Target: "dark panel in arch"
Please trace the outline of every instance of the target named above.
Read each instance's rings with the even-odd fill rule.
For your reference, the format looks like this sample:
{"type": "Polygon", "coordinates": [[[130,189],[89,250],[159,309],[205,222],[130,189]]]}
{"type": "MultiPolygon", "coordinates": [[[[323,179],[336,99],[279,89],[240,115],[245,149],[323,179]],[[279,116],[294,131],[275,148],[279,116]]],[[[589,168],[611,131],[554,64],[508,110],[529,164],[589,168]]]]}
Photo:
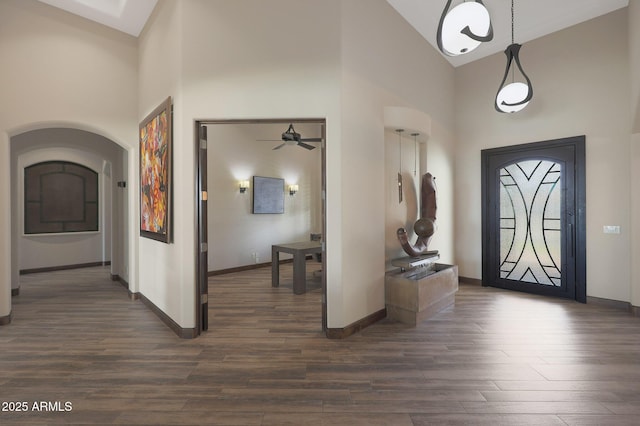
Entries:
{"type": "Polygon", "coordinates": [[[24,169],[24,234],[60,233],[75,232],[90,232],[99,230],[98,206],[98,173],[80,164],[64,161],[50,161],[33,164],[24,169]]]}

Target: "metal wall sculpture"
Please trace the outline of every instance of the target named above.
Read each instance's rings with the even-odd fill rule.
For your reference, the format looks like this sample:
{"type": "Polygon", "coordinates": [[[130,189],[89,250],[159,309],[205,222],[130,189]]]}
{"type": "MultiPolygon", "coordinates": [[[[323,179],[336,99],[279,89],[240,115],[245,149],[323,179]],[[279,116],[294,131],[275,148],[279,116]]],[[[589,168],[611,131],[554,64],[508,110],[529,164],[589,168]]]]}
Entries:
{"type": "Polygon", "coordinates": [[[438,251],[429,251],[428,247],[435,231],[435,226],[437,207],[435,178],[429,172],[422,176],[421,187],[421,206],[420,204],[421,217],[414,223],[414,231],[417,236],[416,242],[412,245],[408,240],[408,236],[407,231],[403,228],[397,229],[397,237],[401,244],[403,249],[409,256],[416,257],[427,255],[433,255],[438,253],[438,251]]]}

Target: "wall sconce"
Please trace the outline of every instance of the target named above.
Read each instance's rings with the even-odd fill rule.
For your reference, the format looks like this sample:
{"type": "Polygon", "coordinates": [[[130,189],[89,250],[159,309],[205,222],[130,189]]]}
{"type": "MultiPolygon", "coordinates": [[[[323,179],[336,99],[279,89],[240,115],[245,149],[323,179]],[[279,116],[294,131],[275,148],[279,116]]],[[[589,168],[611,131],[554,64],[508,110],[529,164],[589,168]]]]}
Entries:
{"type": "Polygon", "coordinates": [[[294,196],[298,191],[299,190],[299,186],[296,184],[291,184],[293,185],[289,185],[289,192],[290,196],[294,196]]]}
{"type": "Polygon", "coordinates": [[[240,193],[245,193],[248,188],[249,188],[249,181],[247,180],[243,180],[239,182],[239,187],[240,193]]]}

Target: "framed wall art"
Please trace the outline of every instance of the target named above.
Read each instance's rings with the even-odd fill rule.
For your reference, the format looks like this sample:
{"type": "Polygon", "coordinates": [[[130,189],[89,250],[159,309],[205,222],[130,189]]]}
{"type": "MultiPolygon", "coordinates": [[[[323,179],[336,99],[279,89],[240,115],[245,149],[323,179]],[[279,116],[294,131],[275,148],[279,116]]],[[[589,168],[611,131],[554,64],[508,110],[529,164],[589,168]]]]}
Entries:
{"type": "Polygon", "coordinates": [[[280,214],[284,213],[284,179],[276,178],[253,176],[253,214],[280,214]]]}
{"type": "Polygon", "coordinates": [[[172,101],[170,96],[140,123],[139,132],[140,166],[140,235],[144,237],[167,243],[171,243],[172,199],[172,178],[171,174],[172,158],[172,101]]]}

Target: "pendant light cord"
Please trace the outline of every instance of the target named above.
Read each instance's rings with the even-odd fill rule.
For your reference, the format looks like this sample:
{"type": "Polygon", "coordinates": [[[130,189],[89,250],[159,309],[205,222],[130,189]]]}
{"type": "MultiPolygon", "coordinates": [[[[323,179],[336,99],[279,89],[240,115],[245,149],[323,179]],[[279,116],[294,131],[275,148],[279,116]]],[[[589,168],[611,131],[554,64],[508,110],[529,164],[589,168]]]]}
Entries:
{"type": "Polygon", "coordinates": [[[401,135],[403,131],[404,133],[404,129],[397,129],[396,132],[398,133],[399,137],[399,172],[401,175],[402,171],[402,145],[401,147],[402,141],[402,137],[401,135]]]}
{"type": "MultiPolygon", "coordinates": [[[[511,0],[511,45],[515,44],[514,37],[514,0],[511,0]]],[[[515,81],[515,71],[513,67],[512,67],[511,71],[512,83],[516,82],[515,81]]]]}
{"type": "Polygon", "coordinates": [[[511,29],[512,35],[511,40],[511,44],[512,44],[516,43],[514,41],[514,0],[512,0],[511,3],[511,29]]]}
{"type": "Polygon", "coordinates": [[[418,133],[412,133],[412,136],[414,136],[414,176],[417,176],[417,167],[418,157],[418,153],[417,136],[420,134],[418,133]]]}

